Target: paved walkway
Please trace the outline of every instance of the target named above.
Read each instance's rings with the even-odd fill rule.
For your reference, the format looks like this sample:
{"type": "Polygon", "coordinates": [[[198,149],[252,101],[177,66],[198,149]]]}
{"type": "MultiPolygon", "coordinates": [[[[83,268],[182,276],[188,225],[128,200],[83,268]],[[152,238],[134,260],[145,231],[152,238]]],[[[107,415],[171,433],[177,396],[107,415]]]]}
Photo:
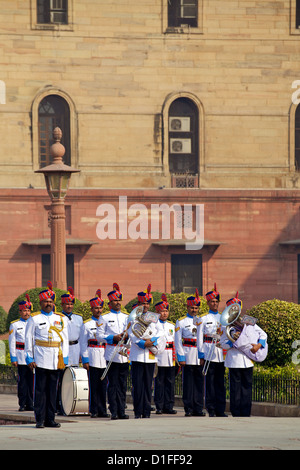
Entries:
{"type": "MultiPolygon", "coordinates": [[[[178,415],[157,415],[153,412],[150,419],[134,420],[132,405],[128,404],[127,412],[130,416],[130,420],[122,420],[112,421],[106,418],[91,419],[88,415],[57,417],[57,421],[61,422],[61,428],[56,429],[46,428],[38,430],[35,426],[33,412],[18,412],[17,396],[9,394],[0,394],[0,423],[10,423],[0,425],[0,450],[104,450],[109,451],[105,458],[116,458],[115,451],[129,451],[138,456],[139,451],[145,450],[154,455],[156,451],[168,451],[174,454],[195,450],[293,450],[300,449],[300,418],[254,416],[249,418],[229,418],[185,417],[182,408],[177,407],[178,415]],[[21,418],[25,424],[20,424],[21,418]]],[[[152,460],[152,465],[159,463],[152,460]]]]}

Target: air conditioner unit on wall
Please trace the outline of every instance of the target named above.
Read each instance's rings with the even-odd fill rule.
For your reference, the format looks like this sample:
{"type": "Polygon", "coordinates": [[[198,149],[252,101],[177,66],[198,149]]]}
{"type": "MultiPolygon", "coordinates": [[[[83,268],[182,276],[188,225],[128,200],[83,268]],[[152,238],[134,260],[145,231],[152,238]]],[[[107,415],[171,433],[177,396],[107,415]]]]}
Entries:
{"type": "Polygon", "coordinates": [[[190,132],[190,117],[177,117],[173,116],[169,118],[169,132],[190,132]]]}
{"type": "Polygon", "coordinates": [[[187,154],[191,153],[191,139],[181,139],[171,138],[170,141],[170,153],[175,154],[187,154]]]}
{"type": "Polygon", "coordinates": [[[50,11],[50,22],[53,23],[65,23],[65,13],[63,12],[52,11],[51,13],[50,11]]]}

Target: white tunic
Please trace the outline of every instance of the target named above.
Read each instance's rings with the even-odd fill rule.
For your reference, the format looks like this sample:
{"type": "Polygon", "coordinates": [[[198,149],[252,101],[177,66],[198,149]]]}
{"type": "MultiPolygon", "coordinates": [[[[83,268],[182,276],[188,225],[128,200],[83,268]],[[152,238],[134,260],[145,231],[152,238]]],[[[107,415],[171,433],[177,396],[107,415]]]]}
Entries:
{"type": "Polygon", "coordinates": [[[105,352],[106,344],[104,341],[100,342],[97,338],[98,323],[102,321],[102,316],[98,319],[93,317],[90,319],[85,321],[82,326],[80,336],[80,348],[82,359],[82,363],[84,364],[88,363],[91,367],[102,368],[106,368],[105,352]]]}
{"type": "MultiPolygon", "coordinates": [[[[113,336],[117,335],[124,332],[127,327],[128,314],[122,312],[118,312],[111,310],[110,312],[106,313],[101,316],[101,320],[98,321],[97,338],[100,342],[106,341],[105,357],[106,361],[110,361],[115,349],[116,345],[113,341],[113,336]]],[[[127,357],[123,356],[118,353],[116,353],[113,359],[113,362],[122,363],[127,363],[127,357]]]]}
{"type": "Polygon", "coordinates": [[[224,362],[223,350],[213,345],[212,340],[212,335],[217,333],[217,329],[220,324],[220,319],[221,315],[218,313],[210,312],[199,319],[197,335],[197,342],[199,354],[199,358],[207,359],[210,355],[211,348],[215,348],[213,354],[211,357],[211,362],[224,362]]]}
{"type": "Polygon", "coordinates": [[[68,330],[69,346],[69,355],[68,366],[78,366],[80,357],[80,334],[83,323],[83,320],[81,316],[74,313],[69,315],[64,312],[63,313],[65,316],[65,322],[67,325],[68,330]]]}
{"type": "MultiPolygon", "coordinates": [[[[246,368],[253,367],[255,363],[251,359],[235,346],[235,343],[230,342],[224,332],[221,338],[221,343],[224,348],[228,348],[227,353],[225,357],[225,367],[232,368],[246,368]]],[[[244,328],[250,336],[252,331],[252,335],[254,335],[255,339],[253,339],[253,344],[261,343],[264,347],[266,343],[267,337],[266,333],[257,325],[245,325],[244,328]]]]}
{"type": "Polygon", "coordinates": [[[164,351],[166,343],[166,339],[164,333],[162,329],[158,327],[158,323],[151,323],[147,328],[141,339],[133,334],[130,326],[128,332],[131,343],[130,352],[129,357],[130,361],[134,361],[146,363],[157,363],[157,355],[164,351]],[[155,349],[151,348],[151,350],[145,346],[145,340],[149,338],[154,342],[155,349]]]}
{"type": "Polygon", "coordinates": [[[165,348],[161,353],[157,355],[157,363],[159,367],[168,367],[175,366],[175,326],[172,322],[159,320],[158,327],[162,329],[166,340],[166,344],[165,348]]]}
{"type": "Polygon", "coordinates": [[[200,365],[200,359],[198,358],[197,339],[197,324],[194,324],[194,318],[188,314],[186,316],[176,321],[175,330],[175,346],[178,362],[182,362],[185,361],[187,365],[200,365]]]}
{"type": "Polygon", "coordinates": [[[60,344],[65,364],[68,365],[68,353],[69,349],[68,340],[68,332],[65,319],[64,319],[62,314],[58,314],[53,312],[47,313],[42,311],[33,314],[26,323],[25,340],[25,345],[26,363],[36,362],[37,367],[53,370],[57,370],[58,362],[59,346],[51,347],[44,345],[37,345],[35,341],[42,341],[48,343],[52,341],[60,344]],[[59,332],[58,334],[52,327],[57,328],[59,332]]]}
{"type": "Polygon", "coordinates": [[[21,319],[13,321],[10,325],[9,330],[9,347],[11,362],[16,362],[20,365],[26,365],[25,344],[25,332],[27,320],[21,319]]]}

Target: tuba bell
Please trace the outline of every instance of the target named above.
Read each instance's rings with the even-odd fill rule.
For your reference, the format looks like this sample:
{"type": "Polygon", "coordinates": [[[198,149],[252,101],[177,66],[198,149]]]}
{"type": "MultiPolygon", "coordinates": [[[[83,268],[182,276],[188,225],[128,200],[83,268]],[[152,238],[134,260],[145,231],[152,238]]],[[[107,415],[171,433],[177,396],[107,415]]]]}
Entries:
{"type": "Polygon", "coordinates": [[[225,331],[228,339],[233,343],[238,339],[245,325],[250,325],[254,326],[257,320],[257,319],[248,315],[241,315],[242,309],[240,303],[234,303],[225,308],[221,315],[220,322],[222,326],[226,327],[225,331]]]}
{"type": "MultiPolygon", "coordinates": [[[[143,310],[143,306],[137,306],[131,313],[128,320],[131,324],[131,329],[133,334],[138,338],[142,338],[148,327],[152,323],[157,323],[160,316],[161,315],[154,312],[148,311],[144,313],[143,310]]],[[[148,333],[151,334],[151,332],[148,333]]]]}
{"type": "MultiPolygon", "coordinates": [[[[147,329],[151,323],[157,323],[161,314],[149,311],[144,312],[144,308],[142,305],[135,308],[130,314],[128,320],[128,325],[130,325],[132,333],[139,339],[144,339],[151,338],[152,332],[148,330],[146,338],[144,335],[147,329]]],[[[149,349],[154,355],[158,355],[158,347],[153,345],[149,349]]]]}

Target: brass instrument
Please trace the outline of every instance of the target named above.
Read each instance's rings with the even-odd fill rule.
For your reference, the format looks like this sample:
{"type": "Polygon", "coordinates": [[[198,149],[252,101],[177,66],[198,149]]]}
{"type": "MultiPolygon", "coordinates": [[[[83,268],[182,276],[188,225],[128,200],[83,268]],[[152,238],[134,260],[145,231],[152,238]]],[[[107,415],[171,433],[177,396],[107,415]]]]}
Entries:
{"type": "MultiPolygon", "coordinates": [[[[132,333],[137,337],[141,339],[148,327],[151,323],[157,323],[160,316],[160,314],[154,312],[148,311],[144,313],[143,312],[143,306],[139,306],[133,311],[135,316],[131,325],[132,333]]],[[[148,333],[151,335],[151,332],[148,333]]]]}
{"type": "Polygon", "coordinates": [[[238,339],[245,325],[255,325],[257,320],[253,317],[246,315],[241,316],[242,309],[240,303],[234,303],[225,308],[221,315],[220,321],[221,325],[225,327],[225,331],[227,336],[229,340],[233,343],[238,339]]]}
{"type": "MultiPolygon", "coordinates": [[[[161,314],[149,311],[144,312],[144,308],[142,305],[137,307],[130,313],[128,321],[128,325],[131,326],[131,331],[137,338],[141,339],[145,339],[150,338],[153,332],[148,331],[147,338],[144,335],[147,329],[151,323],[157,323],[161,314]]],[[[157,346],[153,346],[149,348],[151,352],[155,355],[157,354],[158,350],[157,346]]],[[[124,355],[124,348],[120,352],[120,354],[124,355]]],[[[125,352],[128,354],[128,351],[125,352]]]]}

